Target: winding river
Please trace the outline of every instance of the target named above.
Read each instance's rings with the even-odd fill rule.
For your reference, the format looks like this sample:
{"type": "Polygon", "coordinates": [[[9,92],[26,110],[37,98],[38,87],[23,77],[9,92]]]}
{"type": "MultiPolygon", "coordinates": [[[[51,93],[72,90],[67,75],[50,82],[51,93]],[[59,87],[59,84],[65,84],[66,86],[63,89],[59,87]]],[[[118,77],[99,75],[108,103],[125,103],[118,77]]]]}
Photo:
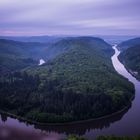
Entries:
{"type": "Polygon", "coordinates": [[[115,44],[113,47],[114,51],[115,49],[115,53],[112,57],[112,62],[117,72],[125,77],[135,85],[135,98],[132,103],[132,106],[119,113],[115,114],[112,116],[103,119],[75,124],[64,125],[58,126],[50,125],[44,126],[32,125],[13,118],[8,117],[2,114],[0,116],[0,140],[8,140],[9,137],[10,139],[11,140],[18,140],[16,139],[25,140],[58,140],[65,137],[69,134],[76,134],[81,135],[91,140],[99,135],[113,135],[122,136],[126,135],[129,136],[136,135],[140,134],[140,82],[135,79],[130,73],[128,73],[124,66],[120,62],[117,58],[120,52],[117,49],[115,44]]]}

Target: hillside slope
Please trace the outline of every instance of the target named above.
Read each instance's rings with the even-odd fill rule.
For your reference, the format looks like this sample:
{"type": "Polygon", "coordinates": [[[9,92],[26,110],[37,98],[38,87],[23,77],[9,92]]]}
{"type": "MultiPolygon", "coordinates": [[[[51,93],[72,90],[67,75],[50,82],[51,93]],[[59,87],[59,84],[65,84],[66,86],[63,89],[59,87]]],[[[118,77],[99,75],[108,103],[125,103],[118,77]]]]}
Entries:
{"type": "Polygon", "coordinates": [[[132,39],[125,41],[121,43],[117,46],[121,51],[123,51],[129,48],[140,44],[140,38],[136,38],[132,39]]]}
{"type": "MultiPolygon", "coordinates": [[[[36,58],[35,60],[34,57],[30,54],[34,54],[30,52],[32,52],[32,46],[36,45],[33,43],[28,43],[16,42],[16,41],[0,39],[0,72],[2,76],[5,72],[6,73],[13,71],[22,69],[26,67],[36,65],[38,63],[36,58]]],[[[35,44],[38,45],[40,46],[40,44],[35,44]]]]}
{"type": "Polygon", "coordinates": [[[54,47],[55,48],[62,47],[63,53],[59,53],[56,57],[50,60],[45,64],[41,66],[36,66],[24,69],[20,72],[18,72],[11,74],[6,77],[1,77],[0,82],[0,101],[0,105],[1,109],[34,121],[46,123],[47,122],[65,122],[81,120],[92,118],[95,118],[110,114],[117,111],[121,109],[127,105],[131,104],[130,98],[134,95],[134,90],[133,85],[124,78],[118,74],[114,69],[110,58],[113,54],[113,50],[110,45],[102,40],[97,38],[87,37],[79,37],[75,38],[70,38],[64,39],[58,42],[54,47]]]}
{"type": "Polygon", "coordinates": [[[120,61],[122,62],[130,73],[138,79],[140,79],[140,38],[133,38],[135,39],[131,39],[123,42],[118,45],[118,47],[121,51],[121,54],[119,56],[120,61]]]}
{"type": "Polygon", "coordinates": [[[121,53],[119,57],[120,61],[124,64],[131,74],[133,74],[136,78],[140,80],[140,44],[135,46],[134,46],[127,49],[121,53]]]}
{"type": "Polygon", "coordinates": [[[62,53],[65,49],[62,48],[64,47],[58,47],[58,45],[55,45],[57,44],[53,42],[49,44],[36,42],[22,42],[10,40],[0,39],[0,71],[1,75],[5,73],[11,72],[13,71],[17,71],[23,69],[27,67],[35,66],[35,65],[37,66],[39,62],[39,59],[43,58],[46,61],[54,58],[58,55],[62,53]]]}

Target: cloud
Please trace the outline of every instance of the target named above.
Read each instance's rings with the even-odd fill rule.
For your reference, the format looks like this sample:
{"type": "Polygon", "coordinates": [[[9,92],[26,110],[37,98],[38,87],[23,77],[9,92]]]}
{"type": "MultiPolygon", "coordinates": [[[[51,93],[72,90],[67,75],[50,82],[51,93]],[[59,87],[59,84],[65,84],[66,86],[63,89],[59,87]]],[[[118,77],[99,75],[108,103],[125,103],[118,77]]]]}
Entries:
{"type": "Polygon", "coordinates": [[[69,0],[25,0],[22,2],[18,0],[0,0],[0,14],[1,12],[0,19],[1,19],[0,26],[0,35],[7,35],[11,33],[14,35],[14,33],[20,35],[42,34],[100,34],[140,34],[139,24],[140,26],[140,15],[137,14],[140,12],[139,8],[140,4],[139,0],[116,0],[118,1],[110,0],[73,0],[75,1],[69,0]]]}

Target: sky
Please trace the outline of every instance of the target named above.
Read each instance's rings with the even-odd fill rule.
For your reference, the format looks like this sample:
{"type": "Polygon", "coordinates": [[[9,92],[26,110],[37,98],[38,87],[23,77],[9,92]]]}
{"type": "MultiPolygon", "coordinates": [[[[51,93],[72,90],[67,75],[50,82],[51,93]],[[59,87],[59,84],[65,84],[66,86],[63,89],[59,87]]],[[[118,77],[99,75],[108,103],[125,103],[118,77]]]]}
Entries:
{"type": "Polygon", "coordinates": [[[14,36],[47,35],[140,35],[140,0],[0,0],[0,35],[14,36]]]}

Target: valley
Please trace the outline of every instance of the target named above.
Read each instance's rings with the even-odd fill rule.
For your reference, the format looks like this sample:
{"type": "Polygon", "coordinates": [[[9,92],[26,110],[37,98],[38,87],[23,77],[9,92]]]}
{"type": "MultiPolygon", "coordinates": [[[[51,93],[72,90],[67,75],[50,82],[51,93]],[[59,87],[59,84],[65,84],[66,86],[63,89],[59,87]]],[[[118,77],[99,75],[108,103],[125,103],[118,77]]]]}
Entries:
{"type": "MultiPolygon", "coordinates": [[[[6,75],[0,77],[0,102],[1,110],[3,110],[21,117],[34,122],[45,123],[58,123],[78,121],[97,118],[111,114],[118,111],[122,109],[126,106],[131,105],[131,99],[134,95],[134,89],[133,84],[129,82],[122,76],[118,74],[113,67],[110,57],[113,55],[113,50],[111,46],[101,39],[92,37],[71,37],[63,39],[48,47],[47,49],[50,55],[45,58],[50,58],[46,63],[40,66],[37,65],[26,67],[18,71],[17,70],[13,72],[6,75]]],[[[44,46],[42,47],[38,47],[39,55],[41,55],[41,51],[44,46]]],[[[38,54],[34,53],[33,59],[37,59],[38,54]]],[[[29,56],[31,56],[29,51],[29,56]]]]}
{"type": "MultiPolygon", "coordinates": [[[[139,128],[138,130],[139,124],[136,122],[139,122],[140,117],[138,111],[139,113],[139,99],[140,97],[138,93],[139,93],[140,89],[139,90],[140,84],[140,83],[128,73],[124,67],[119,61],[116,57],[121,53],[117,50],[118,49],[114,47],[115,51],[115,53],[112,58],[112,61],[115,68],[118,73],[119,73],[130,80],[135,86],[135,98],[133,102],[132,106],[131,106],[123,111],[108,117],[97,120],[89,120],[89,121],[77,124],[77,123],[69,125],[59,125],[61,126],[53,125],[55,126],[49,125],[44,126],[38,125],[27,125],[19,120],[11,118],[8,117],[2,114],[1,115],[2,119],[3,118],[0,122],[0,124],[4,125],[8,128],[6,129],[9,133],[13,130],[15,130],[15,134],[17,132],[16,128],[17,129],[21,130],[21,136],[23,130],[19,129],[22,127],[24,128],[24,136],[28,136],[29,138],[29,133],[26,135],[26,131],[34,131],[33,135],[38,135],[39,133],[40,137],[35,137],[40,140],[43,137],[47,138],[60,139],[66,137],[62,134],[66,133],[67,134],[73,134],[81,135],[91,140],[100,135],[110,135],[110,134],[119,136],[126,135],[132,136],[135,135],[139,134],[139,128]],[[124,130],[119,131],[123,126],[124,130]],[[43,133],[42,135],[42,133],[45,129],[45,134],[43,133]],[[41,133],[40,130],[44,130],[41,133]],[[131,128],[131,132],[129,131],[131,128]]],[[[12,138],[12,135],[9,135],[10,138],[12,138]]]]}
{"type": "Polygon", "coordinates": [[[140,140],[140,26],[140,0],[85,0],[24,0],[23,2],[18,0],[0,0],[0,85],[0,140],[140,140]]]}

